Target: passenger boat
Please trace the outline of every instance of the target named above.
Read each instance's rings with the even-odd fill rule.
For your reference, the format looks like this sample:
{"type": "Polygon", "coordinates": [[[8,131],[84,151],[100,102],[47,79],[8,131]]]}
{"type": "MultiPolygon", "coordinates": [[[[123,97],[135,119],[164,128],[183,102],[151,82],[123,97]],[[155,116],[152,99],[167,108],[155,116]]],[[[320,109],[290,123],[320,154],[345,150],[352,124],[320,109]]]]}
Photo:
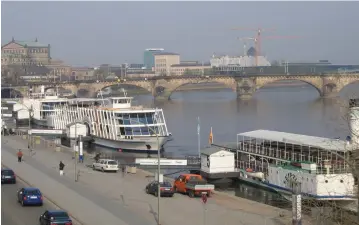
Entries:
{"type": "Polygon", "coordinates": [[[67,98],[61,98],[58,94],[58,92],[46,93],[42,85],[40,93],[30,93],[28,97],[21,99],[20,102],[14,105],[13,109],[17,123],[21,123],[25,120],[29,120],[29,110],[33,111],[32,112],[31,119],[33,124],[40,126],[47,127],[54,127],[54,124],[48,122],[47,117],[55,112],[54,107],[61,105],[65,105],[69,99],[67,98]]]}
{"type": "Polygon", "coordinates": [[[76,122],[82,122],[87,125],[87,133],[94,140],[94,144],[112,149],[117,151],[130,152],[135,152],[156,153],[159,149],[163,150],[164,145],[170,140],[172,135],[168,132],[167,127],[162,109],[154,108],[146,108],[142,106],[132,106],[133,97],[127,97],[127,93],[124,91],[124,97],[114,97],[98,99],[72,99],[68,101],[66,105],[59,105],[55,107],[55,112],[49,118],[55,129],[66,129],[67,125],[76,122]]]}
{"type": "Polygon", "coordinates": [[[304,199],[307,198],[319,200],[354,200],[357,185],[349,167],[343,159],[349,156],[351,149],[351,144],[340,140],[281,132],[264,130],[258,130],[249,132],[238,134],[237,139],[238,140],[236,154],[237,159],[236,165],[240,170],[239,180],[277,192],[287,199],[289,199],[293,193],[301,193],[304,199]]]}

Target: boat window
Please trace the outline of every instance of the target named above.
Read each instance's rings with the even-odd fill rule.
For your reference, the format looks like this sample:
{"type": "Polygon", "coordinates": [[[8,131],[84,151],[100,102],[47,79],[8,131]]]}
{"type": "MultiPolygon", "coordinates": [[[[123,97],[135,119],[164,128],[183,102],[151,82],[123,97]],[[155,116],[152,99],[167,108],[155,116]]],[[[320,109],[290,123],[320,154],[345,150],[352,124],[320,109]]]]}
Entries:
{"type": "Polygon", "coordinates": [[[109,127],[110,126],[106,125],[106,129],[109,134],[109,127]]]}
{"type": "Polygon", "coordinates": [[[123,114],[123,124],[126,125],[130,125],[130,123],[129,114],[123,114]]]}
{"type": "Polygon", "coordinates": [[[133,129],[132,127],[133,135],[141,135],[141,127],[133,127],[133,129]]]}
{"type": "Polygon", "coordinates": [[[142,135],[149,135],[150,134],[149,131],[148,127],[141,127],[141,131],[142,135]]]}
{"type": "Polygon", "coordinates": [[[133,135],[132,130],[132,128],[130,127],[125,127],[125,135],[133,135]]]}
{"type": "Polygon", "coordinates": [[[130,123],[132,124],[136,124],[134,125],[138,124],[136,125],[140,124],[139,120],[138,115],[137,113],[132,113],[134,114],[130,114],[130,119],[131,117],[130,123]]]}
{"type": "Polygon", "coordinates": [[[104,111],[103,110],[104,118],[107,119],[107,113],[108,112],[104,111]]]}
{"type": "Polygon", "coordinates": [[[145,113],[138,113],[139,122],[142,124],[147,124],[146,115],[145,113]]]}
{"type": "Polygon", "coordinates": [[[153,124],[153,113],[146,113],[146,119],[148,123],[149,124],[153,124]]]}

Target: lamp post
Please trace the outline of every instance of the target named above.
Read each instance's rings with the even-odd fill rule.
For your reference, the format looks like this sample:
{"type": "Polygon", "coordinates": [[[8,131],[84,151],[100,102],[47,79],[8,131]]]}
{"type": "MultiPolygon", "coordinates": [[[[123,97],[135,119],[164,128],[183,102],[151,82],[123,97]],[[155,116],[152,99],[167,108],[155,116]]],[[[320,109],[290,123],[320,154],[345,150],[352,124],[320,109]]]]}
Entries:
{"type": "Polygon", "coordinates": [[[30,151],[31,153],[31,144],[32,146],[31,139],[31,120],[34,114],[33,111],[32,107],[29,108],[29,107],[25,105],[20,103],[21,105],[25,107],[26,108],[22,108],[16,111],[17,112],[24,110],[28,111],[29,115],[28,124],[28,148],[30,151]]]}
{"type": "Polygon", "coordinates": [[[156,131],[152,128],[146,124],[144,123],[142,123],[136,120],[132,119],[129,118],[128,120],[132,122],[133,121],[140,125],[144,125],[146,127],[155,134],[156,138],[157,138],[158,152],[157,156],[158,164],[157,171],[158,187],[157,191],[158,195],[157,194],[158,204],[157,220],[157,224],[160,225],[160,198],[161,194],[160,189],[160,173],[161,169],[160,164],[160,146],[159,137],[156,131]]]}

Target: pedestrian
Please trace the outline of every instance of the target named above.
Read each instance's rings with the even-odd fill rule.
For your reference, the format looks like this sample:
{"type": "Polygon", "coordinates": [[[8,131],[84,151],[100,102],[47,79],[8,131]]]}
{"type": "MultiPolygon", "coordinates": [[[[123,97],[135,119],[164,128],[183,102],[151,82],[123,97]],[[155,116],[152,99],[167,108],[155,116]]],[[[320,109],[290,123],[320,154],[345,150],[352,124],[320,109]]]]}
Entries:
{"type": "Polygon", "coordinates": [[[65,166],[63,162],[61,161],[60,160],[59,166],[60,176],[63,176],[64,172],[65,171],[63,171],[65,166]]]}
{"type": "Polygon", "coordinates": [[[121,169],[122,171],[122,177],[124,177],[126,172],[126,169],[124,165],[123,164],[121,169]]]}
{"type": "Polygon", "coordinates": [[[18,161],[18,162],[22,162],[22,160],[23,154],[21,150],[19,149],[17,153],[18,161]]]}

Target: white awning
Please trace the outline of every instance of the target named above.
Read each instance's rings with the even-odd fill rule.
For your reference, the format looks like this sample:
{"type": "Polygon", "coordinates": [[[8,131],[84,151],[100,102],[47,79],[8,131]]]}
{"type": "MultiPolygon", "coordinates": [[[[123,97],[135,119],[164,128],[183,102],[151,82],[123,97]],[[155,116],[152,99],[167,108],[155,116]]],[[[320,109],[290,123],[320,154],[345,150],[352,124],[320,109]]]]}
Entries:
{"type": "Polygon", "coordinates": [[[257,130],[238,134],[238,136],[242,136],[252,138],[278,142],[287,143],[298,145],[309,146],[318,148],[331,151],[347,151],[346,145],[347,145],[346,141],[321,137],[311,136],[291,133],[274,131],[266,130],[257,130]]]}

